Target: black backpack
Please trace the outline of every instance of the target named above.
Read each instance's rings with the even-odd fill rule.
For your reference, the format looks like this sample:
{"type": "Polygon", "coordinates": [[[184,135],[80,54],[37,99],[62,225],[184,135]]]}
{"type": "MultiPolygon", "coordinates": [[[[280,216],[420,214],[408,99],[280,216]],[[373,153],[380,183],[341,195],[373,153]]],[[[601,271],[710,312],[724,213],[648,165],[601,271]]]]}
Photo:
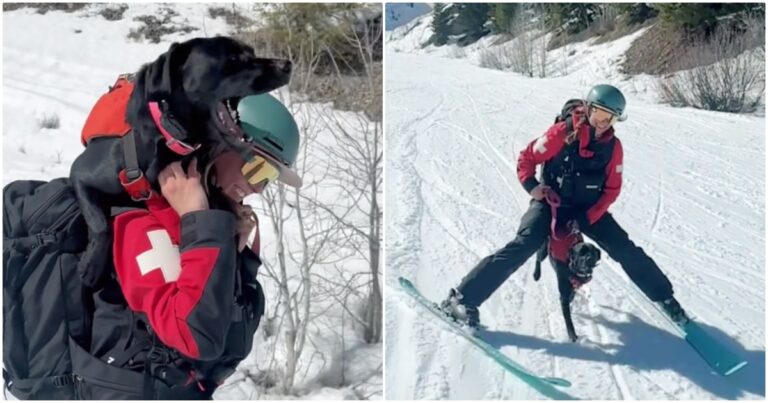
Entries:
{"type": "Polygon", "coordinates": [[[72,367],[71,344],[88,345],[90,311],[84,297],[91,292],[85,288],[77,271],[78,254],[85,249],[87,242],[87,228],[73,189],[67,179],[61,178],[49,182],[33,181],[15,181],[5,187],[3,193],[3,335],[3,357],[5,385],[17,399],[76,399],[75,378],[72,367]]]}
{"type": "MultiPolygon", "coordinates": [[[[149,333],[146,340],[136,342],[113,358],[114,362],[96,357],[90,352],[92,333],[98,331],[92,325],[96,304],[95,295],[120,289],[114,277],[101,279],[93,288],[86,286],[76,264],[87,245],[88,231],[79,204],[69,180],[61,177],[50,182],[34,181],[14,181],[3,189],[3,229],[3,356],[5,387],[18,399],[72,400],[81,399],[131,400],[156,398],[193,400],[210,398],[217,386],[207,381],[205,389],[188,382],[190,363],[149,333]],[[145,355],[144,367],[141,371],[125,366],[125,362],[140,353],[145,355]]],[[[264,298],[257,281],[253,299],[263,311],[251,314],[250,319],[233,322],[254,332],[263,312],[264,298]]],[[[229,374],[206,372],[217,382],[226,378],[229,374]]],[[[112,216],[134,207],[112,207],[112,216]]],[[[252,338],[243,338],[241,350],[252,344],[252,338]]],[[[224,362],[216,370],[235,370],[224,362]]],[[[236,312],[244,314],[246,308],[238,304],[236,312]]],[[[260,263],[254,254],[257,263],[249,265],[255,269],[260,263]]],[[[143,337],[140,331],[131,337],[143,337]]]]}

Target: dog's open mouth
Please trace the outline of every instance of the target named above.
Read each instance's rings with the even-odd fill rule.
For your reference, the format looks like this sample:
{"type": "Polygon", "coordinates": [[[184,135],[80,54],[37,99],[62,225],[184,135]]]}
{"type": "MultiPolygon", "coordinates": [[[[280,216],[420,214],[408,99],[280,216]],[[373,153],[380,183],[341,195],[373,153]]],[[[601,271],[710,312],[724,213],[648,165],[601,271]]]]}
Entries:
{"type": "Polygon", "coordinates": [[[234,122],[234,123],[239,124],[240,122],[239,117],[239,113],[237,109],[238,105],[240,101],[240,98],[229,98],[222,102],[227,109],[229,115],[234,122]]]}
{"type": "Polygon", "coordinates": [[[223,131],[232,136],[238,138],[242,137],[242,132],[239,126],[240,120],[239,113],[237,108],[241,98],[234,97],[225,99],[218,103],[217,106],[216,115],[223,131]]]}
{"type": "MultiPolygon", "coordinates": [[[[236,98],[229,98],[222,101],[221,104],[226,108],[227,114],[229,117],[232,124],[233,123],[239,125],[240,121],[239,117],[239,113],[237,109],[241,98],[234,97],[236,98]]],[[[227,123],[231,122],[226,122],[227,123]]]]}

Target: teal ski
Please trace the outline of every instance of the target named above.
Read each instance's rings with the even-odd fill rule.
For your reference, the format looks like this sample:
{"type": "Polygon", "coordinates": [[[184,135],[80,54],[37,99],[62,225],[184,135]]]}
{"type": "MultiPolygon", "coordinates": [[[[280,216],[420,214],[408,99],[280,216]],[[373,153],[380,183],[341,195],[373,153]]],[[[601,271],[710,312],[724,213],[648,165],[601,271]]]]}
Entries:
{"type": "Polygon", "coordinates": [[[697,323],[693,317],[684,325],[680,325],[676,323],[655,303],[649,300],[642,294],[638,290],[634,290],[640,295],[644,297],[664,318],[677,332],[699,355],[714,371],[723,376],[728,376],[738,371],[746,365],[747,361],[742,358],[728,347],[715,338],[697,323]]]}
{"type": "Polygon", "coordinates": [[[550,397],[555,398],[564,398],[562,394],[558,395],[557,390],[551,387],[554,386],[568,387],[572,384],[567,380],[555,377],[541,377],[534,374],[524,368],[503,354],[497,349],[470,332],[469,330],[452,320],[441,311],[438,305],[424,297],[412,283],[407,279],[399,276],[399,282],[404,291],[423,307],[436,316],[452,328],[455,332],[463,337],[481,350],[510,373],[516,376],[530,386],[550,397]]]}
{"type": "Polygon", "coordinates": [[[689,321],[682,329],[685,339],[710,366],[721,375],[726,376],[733,374],[745,366],[748,363],[713,337],[694,321],[689,321]]]}
{"type": "Polygon", "coordinates": [[[748,363],[729,348],[713,337],[692,318],[685,325],[681,326],[673,321],[659,308],[657,304],[652,303],[654,307],[673,327],[679,334],[699,355],[709,366],[719,374],[723,376],[727,376],[736,372],[745,366],[748,363]]]}

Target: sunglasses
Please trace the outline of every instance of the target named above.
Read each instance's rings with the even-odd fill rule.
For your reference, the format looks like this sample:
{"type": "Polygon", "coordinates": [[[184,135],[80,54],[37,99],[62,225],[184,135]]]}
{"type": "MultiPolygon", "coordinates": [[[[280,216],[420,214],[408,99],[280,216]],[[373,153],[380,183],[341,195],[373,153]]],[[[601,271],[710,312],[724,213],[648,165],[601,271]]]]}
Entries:
{"type": "Polygon", "coordinates": [[[597,106],[591,106],[590,113],[594,118],[597,122],[609,121],[608,122],[609,125],[612,126],[618,121],[619,117],[612,112],[597,106]]]}

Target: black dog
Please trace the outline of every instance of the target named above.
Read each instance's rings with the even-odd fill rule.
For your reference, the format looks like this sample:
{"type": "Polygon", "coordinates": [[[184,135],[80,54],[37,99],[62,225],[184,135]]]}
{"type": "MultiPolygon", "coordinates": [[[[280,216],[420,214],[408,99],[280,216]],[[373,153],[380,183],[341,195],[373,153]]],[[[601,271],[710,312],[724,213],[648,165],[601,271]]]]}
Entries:
{"type": "Polygon", "coordinates": [[[574,298],[576,289],[591,281],[594,269],[599,261],[601,254],[599,249],[591,244],[584,242],[580,234],[572,234],[557,240],[553,239],[544,243],[537,253],[536,260],[536,267],[534,273],[534,279],[538,281],[541,274],[540,264],[549,253],[550,263],[556,272],[562,312],[564,317],[569,338],[574,343],[578,338],[573,325],[570,306],[574,298]],[[562,260],[562,250],[567,250],[567,261],[562,260]]]}
{"type": "Polygon", "coordinates": [[[199,38],[173,45],[153,62],[145,65],[134,75],[133,86],[124,119],[131,127],[132,135],[124,138],[98,137],[89,142],[85,150],[72,164],[70,178],[81,207],[89,232],[89,243],[79,262],[78,271],[87,285],[94,286],[100,278],[111,249],[111,235],[108,231],[107,215],[110,207],[136,205],[121,184],[117,173],[136,164],[154,189],[158,189],[157,175],[166,165],[185,157],[169,148],[179,144],[190,145],[187,151],[200,159],[212,156],[229,147],[240,147],[241,141],[233,135],[237,117],[237,105],[241,98],[271,91],[288,83],[292,67],[288,60],[257,58],[252,48],[229,37],[199,38]],[[150,110],[151,103],[162,112],[161,125],[156,124],[150,110]],[[175,139],[171,143],[164,138],[158,126],[175,139]],[[125,151],[135,147],[135,156],[131,157],[125,151]],[[124,141],[130,137],[134,144],[124,141]]]}

